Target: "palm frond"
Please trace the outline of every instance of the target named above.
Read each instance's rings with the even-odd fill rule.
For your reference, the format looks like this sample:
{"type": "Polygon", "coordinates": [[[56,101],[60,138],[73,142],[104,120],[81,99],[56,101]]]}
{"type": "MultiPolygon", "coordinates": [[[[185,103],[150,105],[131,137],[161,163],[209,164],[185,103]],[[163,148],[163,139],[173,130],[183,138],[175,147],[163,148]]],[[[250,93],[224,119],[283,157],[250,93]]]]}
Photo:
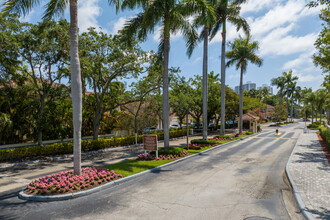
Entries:
{"type": "Polygon", "coordinates": [[[67,6],[69,2],[68,0],[52,0],[48,2],[48,3],[45,7],[46,10],[44,14],[43,19],[49,19],[55,16],[59,16],[64,14],[65,9],[67,6]]]}
{"type": "Polygon", "coordinates": [[[34,7],[40,4],[40,0],[8,0],[1,5],[4,6],[4,10],[3,8],[2,12],[3,13],[6,15],[10,13],[16,13],[20,15],[22,15],[23,13],[24,16],[28,14],[32,9],[34,7]]]}

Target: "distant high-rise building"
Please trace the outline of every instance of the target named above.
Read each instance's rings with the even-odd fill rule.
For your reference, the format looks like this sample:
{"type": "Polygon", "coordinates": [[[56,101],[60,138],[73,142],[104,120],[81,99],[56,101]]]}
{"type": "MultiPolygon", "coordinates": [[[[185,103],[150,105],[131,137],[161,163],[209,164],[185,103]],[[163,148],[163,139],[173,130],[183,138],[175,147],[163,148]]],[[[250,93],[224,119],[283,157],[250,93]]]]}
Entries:
{"type": "MultiPolygon", "coordinates": [[[[248,91],[252,89],[256,89],[256,83],[254,83],[250,81],[249,81],[245,84],[243,84],[243,93],[246,89],[248,91]]],[[[239,86],[236,86],[234,91],[239,94],[240,88],[239,86]]]]}
{"type": "Polygon", "coordinates": [[[264,84],[260,87],[258,87],[258,90],[263,90],[261,89],[267,88],[269,92],[269,93],[273,94],[273,87],[266,85],[268,84],[264,84]]]}

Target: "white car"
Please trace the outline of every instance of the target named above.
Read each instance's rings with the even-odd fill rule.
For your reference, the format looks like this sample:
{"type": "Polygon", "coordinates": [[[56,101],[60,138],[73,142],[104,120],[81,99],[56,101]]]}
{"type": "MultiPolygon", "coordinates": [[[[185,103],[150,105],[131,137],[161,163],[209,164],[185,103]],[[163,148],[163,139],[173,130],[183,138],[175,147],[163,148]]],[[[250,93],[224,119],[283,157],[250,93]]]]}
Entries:
{"type": "Polygon", "coordinates": [[[181,127],[177,124],[174,124],[170,125],[170,128],[177,128],[181,127]]]}

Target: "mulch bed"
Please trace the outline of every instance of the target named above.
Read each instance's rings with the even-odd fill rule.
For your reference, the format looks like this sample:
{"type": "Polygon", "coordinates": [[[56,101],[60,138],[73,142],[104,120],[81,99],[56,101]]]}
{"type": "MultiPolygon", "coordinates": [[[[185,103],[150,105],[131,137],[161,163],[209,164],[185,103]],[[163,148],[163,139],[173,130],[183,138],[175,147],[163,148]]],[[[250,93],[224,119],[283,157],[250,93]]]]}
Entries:
{"type": "Polygon", "coordinates": [[[326,142],[325,142],[320,134],[317,134],[319,140],[322,147],[323,151],[325,155],[328,160],[328,164],[330,165],[330,149],[328,146],[327,148],[326,142]]]}

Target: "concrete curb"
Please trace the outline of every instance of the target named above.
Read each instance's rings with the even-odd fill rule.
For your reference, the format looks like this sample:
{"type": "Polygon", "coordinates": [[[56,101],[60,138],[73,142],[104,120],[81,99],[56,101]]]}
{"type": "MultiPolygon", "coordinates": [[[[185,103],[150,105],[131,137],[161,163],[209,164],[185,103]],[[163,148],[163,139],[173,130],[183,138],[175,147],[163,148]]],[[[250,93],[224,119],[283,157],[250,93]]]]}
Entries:
{"type": "Polygon", "coordinates": [[[249,137],[258,135],[259,134],[263,132],[259,132],[230,142],[219,145],[216,146],[204,151],[185,157],[168,163],[139,173],[110,182],[95,188],[80,192],[61,195],[49,196],[43,196],[29,195],[23,192],[26,188],[26,187],[22,189],[19,193],[18,197],[23,200],[35,201],[42,202],[59,201],[77,198],[83,196],[85,196],[116,185],[126,182],[130,180],[146,174],[161,170],[163,168],[169,166],[196,156],[201,155],[224,146],[230,145],[239,141],[241,141],[249,137]]]}
{"type": "MultiPolygon", "coordinates": [[[[58,157],[48,158],[50,159],[39,160],[29,161],[16,163],[12,163],[0,165],[0,168],[4,168],[22,165],[37,163],[50,161],[54,161],[67,158],[73,158],[73,154],[69,155],[67,155],[58,157]]],[[[113,151],[127,148],[136,147],[142,146],[144,144],[137,144],[133,145],[130,145],[118,147],[114,147],[105,149],[87,152],[80,154],[83,155],[88,155],[100,153],[105,152],[113,151]]],[[[183,139],[187,137],[185,136],[181,137],[179,137],[170,139],[170,141],[176,140],[179,139],[183,139]]],[[[161,141],[157,141],[160,143],[164,142],[163,140],[159,140],[161,141]]]]}
{"type": "Polygon", "coordinates": [[[293,190],[293,194],[297,205],[303,215],[305,219],[310,220],[314,220],[314,218],[311,213],[309,213],[300,195],[297,187],[290,173],[289,169],[289,165],[296,149],[297,145],[297,144],[303,133],[301,133],[298,138],[294,147],[289,158],[288,162],[287,162],[285,170],[289,181],[291,185],[293,190]]]}

